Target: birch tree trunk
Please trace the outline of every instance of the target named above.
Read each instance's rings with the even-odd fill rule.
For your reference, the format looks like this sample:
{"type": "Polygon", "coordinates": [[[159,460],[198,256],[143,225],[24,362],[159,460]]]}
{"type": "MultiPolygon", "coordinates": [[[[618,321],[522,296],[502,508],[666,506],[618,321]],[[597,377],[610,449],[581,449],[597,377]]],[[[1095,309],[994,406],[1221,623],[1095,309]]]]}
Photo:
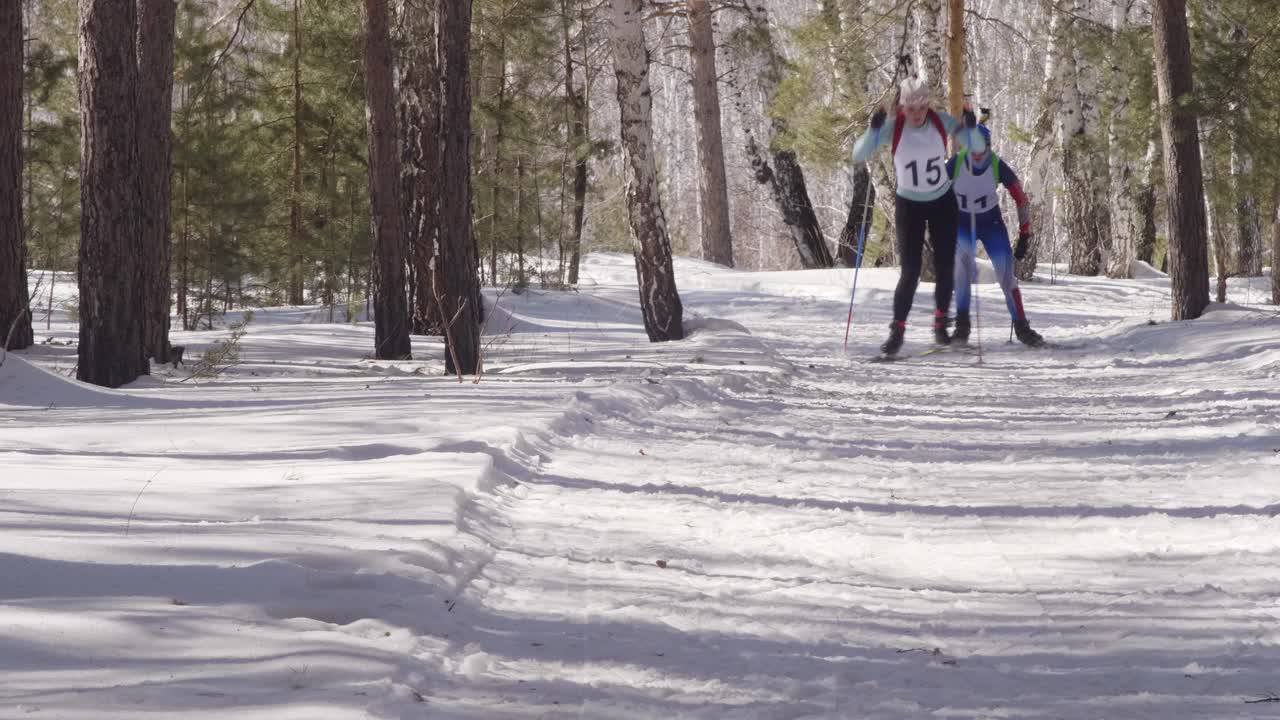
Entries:
{"type": "Polygon", "coordinates": [[[1172,288],[1172,320],[1181,320],[1198,318],[1208,305],[1209,293],[1204,187],[1201,169],[1197,117],[1186,101],[1193,97],[1192,68],[1185,0],[1154,0],[1152,16],[1153,40],[1165,164],[1165,176],[1169,213],[1169,270],[1172,288]]]}
{"type": "Polygon", "coordinates": [[[948,0],[949,14],[947,42],[948,64],[948,106],[950,114],[958,119],[963,111],[965,83],[965,53],[966,33],[964,19],[964,0],[948,0]]]}
{"type": "Polygon", "coordinates": [[[1124,46],[1123,39],[1128,29],[1128,6],[1123,3],[1116,3],[1113,12],[1111,33],[1112,39],[1108,56],[1111,73],[1108,83],[1110,106],[1107,129],[1110,185],[1114,193],[1110,227],[1111,242],[1105,253],[1104,271],[1110,278],[1127,278],[1132,276],[1131,263],[1135,254],[1141,219],[1139,214],[1134,174],[1134,164],[1126,152],[1122,141],[1125,130],[1125,116],[1131,101],[1128,82],[1123,76],[1122,67],[1124,46]]]}
{"type": "Polygon", "coordinates": [[[1153,266],[1156,247],[1156,223],[1155,212],[1156,198],[1154,176],[1155,163],[1159,152],[1159,144],[1156,140],[1153,133],[1140,167],[1140,181],[1135,194],[1136,202],[1135,212],[1140,222],[1139,231],[1135,239],[1135,258],[1153,266]]]}
{"type": "Polygon", "coordinates": [[[79,8],[79,95],[81,110],[81,236],[79,260],[80,319],[77,378],[85,382],[113,388],[128,383],[149,372],[142,342],[142,284],[135,281],[139,267],[138,217],[140,213],[136,112],[138,96],[138,60],[136,52],[136,8],[134,0],[81,0],[79,8]]]}
{"type": "Polygon", "coordinates": [[[398,29],[401,34],[402,61],[400,66],[399,105],[402,155],[400,173],[403,196],[401,200],[405,213],[405,232],[412,272],[412,333],[422,335],[438,335],[443,330],[435,298],[437,281],[435,259],[438,255],[439,207],[441,163],[440,140],[440,76],[435,25],[438,12],[437,0],[400,0],[398,29]]]}
{"type": "MultiPolygon", "coordinates": [[[[1231,115],[1233,124],[1231,166],[1236,199],[1237,272],[1246,277],[1261,275],[1262,270],[1262,238],[1261,221],[1256,191],[1254,187],[1254,156],[1246,132],[1250,126],[1250,96],[1251,88],[1246,82],[1239,91],[1240,100],[1235,106],[1231,115]]],[[[1231,26],[1230,42],[1239,60],[1238,75],[1244,79],[1250,76],[1250,53],[1248,31],[1244,24],[1237,22],[1231,26]]]]}
{"type": "Polygon", "coordinates": [[[1024,188],[1030,199],[1032,210],[1032,228],[1035,239],[1025,259],[1015,262],[1015,271],[1018,278],[1025,281],[1031,280],[1041,257],[1056,261],[1046,250],[1052,242],[1055,230],[1051,210],[1050,179],[1054,173],[1053,152],[1056,142],[1055,125],[1062,106],[1062,96],[1066,89],[1066,66],[1060,49],[1064,23],[1061,11],[1056,4],[1042,3],[1042,10],[1046,15],[1047,22],[1041,23],[1042,30],[1039,37],[1045,47],[1043,79],[1044,87],[1031,133],[1035,139],[1022,177],[1024,188]]]}
{"type": "Polygon", "coordinates": [[[653,153],[651,92],[648,78],[649,63],[643,28],[642,0],[611,0],[612,41],[623,146],[625,150],[628,180],[627,198],[629,223],[633,233],[640,300],[646,331],[651,342],[683,339],[682,305],[676,288],[670,243],[660,200],[655,159],[653,153]]]}
{"type": "Polygon", "coordinates": [[[710,4],[709,0],[688,0],[687,11],[690,31],[693,84],[700,170],[700,201],[702,259],[728,267],[734,266],[722,132],[715,42],[710,4]]]}
{"type": "Polygon", "coordinates": [[[12,0],[0,4],[0,349],[9,350],[28,348],[34,341],[29,305],[23,231],[22,170],[23,90],[23,19],[21,3],[12,0]]]}
{"type": "MultiPolygon", "coordinates": [[[[928,83],[932,102],[939,103],[943,96],[943,79],[945,71],[943,56],[943,43],[941,27],[943,0],[920,0],[915,6],[914,18],[917,26],[917,52],[922,72],[928,83]]],[[[927,268],[932,263],[926,263],[927,268]]]]}
{"type": "Polygon", "coordinates": [[[471,201],[471,81],[469,68],[472,0],[441,0],[439,48],[443,86],[442,105],[442,194],[440,200],[440,251],[438,275],[440,283],[440,312],[446,323],[446,369],[448,373],[475,374],[480,366],[480,325],[483,311],[477,274],[478,266],[472,232],[471,201]]]}
{"type": "Polygon", "coordinates": [[[1066,227],[1070,241],[1070,273],[1095,276],[1102,270],[1102,250],[1109,245],[1110,221],[1109,179],[1101,139],[1101,118],[1098,106],[1099,88],[1097,75],[1084,55],[1081,36],[1085,31],[1082,19],[1088,16],[1088,0],[1076,0],[1069,15],[1062,15],[1065,44],[1062,62],[1069,63],[1066,69],[1059,135],[1063,158],[1064,201],[1066,212],[1066,227]]]}
{"type": "MultiPolygon", "coordinates": [[[[818,222],[806,185],[805,178],[794,151],[776,148],[776,137],[785,132],[787,125],[783,119],[775,118],[768,124],[763,144],[757,139],[751,127],[753,114],[745,108],[743,92],[735,93],[739,112],[744,121],[745,148],[756,182],[768,185],[788,229],[802,265],[806,268],[827,268],[834,264],[818,222]],[[772,161],[766,154],[771,151],[772,161]]],[[[759,56],[744,63],[761,67],[758,79],[766,110],[773,107],[782,77],[782,62],[772,38],[766,8],[762,0],[748,0],[745,6],[747,25],[752,35],[751,46],[759,56]]]]}
{"type": "Polygon", "coordinates": [[[389,14],[386,0],[362,0],[365,37],[363,59],[365,82],[372,234],[375,250],[375,354],[376,359],[405,360],[411,358],[410,325],[405,292],[404,217],[400,191],[400,168],[395,108],[389,14]]]}
{"type": "Polygon", "coordinates": [[[171,299],[171,252],[172,106],[175,26],[177,5],[175,0],[138,0],[138,19],[137,44],[139,75],[138,101],[139,175],[141,211],[140,224],[141,245],[139,275],[143,285],[142,329],[145,355],[162,363],[168,361],[171,299]]]}

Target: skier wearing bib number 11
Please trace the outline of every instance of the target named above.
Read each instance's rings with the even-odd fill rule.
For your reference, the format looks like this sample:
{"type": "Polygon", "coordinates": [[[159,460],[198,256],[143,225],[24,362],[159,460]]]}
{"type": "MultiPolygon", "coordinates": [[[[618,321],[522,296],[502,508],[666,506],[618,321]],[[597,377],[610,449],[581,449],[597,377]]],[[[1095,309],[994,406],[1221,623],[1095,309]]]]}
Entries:
{"type": "Polygon", "coordinates": [[[977,126],[976,117],[966,105],[963,123],[946,113],[931,109],[929,88],[925,80],[917,77],[904,80],[900,86],[900,106],[889,120],[881,107],[872,116],[869,130],[854,144],[853,162],[865,162],[882,145],[891,145],[897,177],[895,221],[902,272],[894,296],[893,318],[888,339],[880,348],[885,356],[895,356],[903,344],[906,321],[919,283],[926,227],[933,242],[936,277],[935,306],[933,329],[935,343],[948,345],[947,317],[954,285],[955,242],[958,230],[958,206],[952,190],[952,177],[946,170],[948,137],[953,138],[958,146],[967,146],[971,135],[974,150],[986,151],[985,139],[978,133],[965,132],[977,126]]]}
{"type": "MultiPolygon", "coordinates": [[[[1017,174],[993,151],[973,149],[962,151],[947,162],[947,175],[953,179],[953,186],[962,220],[959,224],[955,253],[956,319],[953,340],[958,343],[967,343],[970,332],[970,280],[976,271],[977,240],[981,240],[994,268],[1005,298],[1018,340],[1032,348],[1045,345],[1043,338],[1031,328],[1025,314],[1020,291],[1014,271],[1014,259],[1023,259],[1030,243],[1030,202],[1020,186],[1017,174]],[[1017,249],[1011,250],[1008,232],[1001,215],[997,193],[998,185],[1004,185],[1017,206],[1019,229],[1017,249]],[[972,211],[976,237],[966,220],[972,211]]],[[[979,125],[978,130],[989,149],[990,133],[986,125],[979,125]]]]}

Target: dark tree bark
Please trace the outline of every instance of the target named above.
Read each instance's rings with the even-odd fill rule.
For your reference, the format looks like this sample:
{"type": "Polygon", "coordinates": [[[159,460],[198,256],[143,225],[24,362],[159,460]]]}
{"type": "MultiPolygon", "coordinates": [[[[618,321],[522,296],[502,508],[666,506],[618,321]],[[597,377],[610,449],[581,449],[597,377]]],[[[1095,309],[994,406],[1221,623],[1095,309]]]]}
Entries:
{"type": "Polygon", "coordinates": [[[158,362],[167,362],[169,358],[170,307],[172,137],[171,128],[176,0],[138,0],[138,131],[141,243],[139,276],[144,286],[142,321],[144,353],[158,362]]]}
{"type": "Polygon", "coordinates": [[[23,76],[23,23],[21,3],[16,0],[7,0],[0,4],[0,348],[11,350],[26,348],[34,342],[29,305],[23,231],[23,214],[21,186],[22,176],[23,76]]]}
{"type": "Polygon", "coordinates": [[[1169,223],[1169,266],[1172,288],[1172,320],[1196,319],[1203,313],[1209,302],[1208,246],[1203,183],[1196,114],[1186,100],[1192,97],[1192,69],[1185,0],[1154,0],[1152,10],[1153,38],[1165,165],[1169,223]]]}
{"type": "Polygon", "coordinates": [[[613,32],[612,39],[622,139],[628,167],[628,217],[635,244],[635,256],[641,308],[647,333],[651,342],[683,339],[682,305],[676,288],[670,243],[660,199],[655,158],[653,154],[651,93],[648,79],[649,63],[643,28],[642,0],[611,0],[613,32]]]}
{"type": "Polygon", "coordinates": [[[376,284],[374,290],[375,358],[401,360],[410,358],[409,316],[405,292],[404,219],[400,198],[399,159],[393,84],[393,73],[387,0],[363,0],[365,38],[363,58],[367,107],[369,174],[372,233],[375,249],[376,284]]]}
{"type": "Polygon", "coordinates": [[[80,321],[77,377],[82,381],[113,388],[130,382],[150,371],[143,351],[141,327],[142,285],[136,278],[139,265],[139,215],[137,131],[138,68],[135,41],[137,26],[134,0],[81,0],[79,18],[79,93],[81,109],[81,238],[79,260],[80,321]]]}
{"type": "Polygon", "coordinates": [[[301,0],[294,0],[293,7],[293,127],[292,166],[290,192],[290,218],[288,282],[288,303],[298,306],[304,302],[303,260],[302,185],[302,150],[303,138],[301,57],[303,50],[303,38],[301,28],[301,0]]]}
{"type": "Polygon", "coordinates": [[[725,167],[715,45],[710,0],[688,0],[687,9],[690,31],[695,112],[698,140],[697,144],[700,167],[701,246],[703,259],[728,267],[734,267],[726,171],[725,167]]]}
{"type": "Polygon", "coordinates": [[[871,230],[876,194],[869,169],[864,164],[854,169],[852,195],[848,216],[841,233],[837,253],[846,267],[856,267],[858,260],[859,238],[865,239],[871,230]]]}
{"type": "Polygon", "coordinates": [[[447,323],[446,338],[446,370],[450,373],[475,374],[480,366],[480,324],[483,312],[477,275],[477,260],[472,234],[471,201],[471,99],[469,66],[472,0],[441,0],[439,52],[443,82],[442,121],[443,144],[440,225],[440,312],[447,323]]]}
{"type": "MultiPolygon", "coordinates": [[[[574,160],[573,179],[574,200],[573,209],[573,231],[568,248],[569,261],[565,280],[568,285],[576,285],[578,281],[581,245],[588,181],[588,160],[590,152],[588,116],[588,88],[587,75],[589,69],[586,63],[588,26],[584,19],[582,33],[584,84],[581,92],[576,88],[574,80],[574,64],[571,39],[568,0],[561,0],[563,41],[564,45],[566,122],[570,136],[570,145],[574,160]]],[[[567,248],[561,246],[562,268],[563,257],[567,248]]]]}
{"type": "Polygon", "coordinates": [[[438,254],[440,177],[441,169],[440,136],[441,89],[435,25],[438,9],[437,0],[401,0],[401,17],[398,27],[403,34],[400,44],[404,53],[400,76],[400,127],[402,134],[401,186],[403,190],[402,202],[406,210],[406,232],[412,270],[411,292],[414,334],[440,335],[442,327],[435,299],[437,269],[433,261],[438,254]]]}

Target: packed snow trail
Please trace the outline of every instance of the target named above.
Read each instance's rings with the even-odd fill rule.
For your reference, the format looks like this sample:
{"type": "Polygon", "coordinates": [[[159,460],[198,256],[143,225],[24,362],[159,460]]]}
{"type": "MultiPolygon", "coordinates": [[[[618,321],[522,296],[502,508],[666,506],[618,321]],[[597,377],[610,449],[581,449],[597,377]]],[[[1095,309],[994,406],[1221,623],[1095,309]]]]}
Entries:
{"type": "MultiPolygon", "coordinates": [[[[0,369],[0,718],[254,720],[428,717],[434,720],[1015,717],[1040,718],[1252,718],[1274,714],[1277,703],[1244,704],[1277,691],[1280,512],[1280,321],[1270,306],[1217,305],[1200,321],[1167,323],[1168,281],[1067,278],[1024,286],[1029,316],[1046,338],[1081,347],[1038,352],[1003,343],[1002,316],[983,315],[984,359],[948,352],[887,365],[868,362],[885,333],[895,272],[863,271],[848,356],[840,351],[851,272],[742,273],[685,260],[676,263],[690,337],[654,345],[643,337],[630,256],[586,258],[580,292],[490,293],[485,379],[474,385],[443,376],[439,339],[415,338],[415,361],[371,361],[371,325],[333,322],[327,307],[259,308],[237,364],[209,381],[166,367],[118,392],[73,382],[75,324],[60,310],[47,338],[0,369]]],[[[174,333],[192,358],[226,336],[216,331],[174,333]]],[[[1235,302],[1259,298],[1267,277],[1231,289],[1235,302]]],[[[905,352],[928,348],[928,327],[910,325],[905,352]]],[[[986,284],[982,307],[998,307],[998,289],[986,284]]]]}
{"type": "MultiPolygon", "coordinates": [[[[476,632],[456,655],[464,683],[430,701],[447,717],[758,718],[1078,717],[1087,718],[1258,717],[1260,706],[1244,704],[1276,686],[1280,495],[1275,484],[1280,464],[1277,320],[1263,312],[1222,310],[1199,325],[1146,326],[1129,312],[1163,293],[1125,286],[1129,301],[1102,317],[1058,317],[1048,327],[1093,343],[1078,351],[1034,351],[990,341],[983,367],[968,355],[948,354],[894,365],[873,365],[835,355],[834,303],[702,290],[685,292],[687,306],[744,324],[781,372],[662,377],[577,403],[578,420],[537,449],[542,459],[481,505],[484,516],[502,519],[489,538],[499,549],[468,590],[476,632]],[[1090,322],[1109,334],[1087,338],[1090,322]]],[[[863,326],[858,349],[873,348],[885,323],[874,323],[874,335],[863,326]]]]}

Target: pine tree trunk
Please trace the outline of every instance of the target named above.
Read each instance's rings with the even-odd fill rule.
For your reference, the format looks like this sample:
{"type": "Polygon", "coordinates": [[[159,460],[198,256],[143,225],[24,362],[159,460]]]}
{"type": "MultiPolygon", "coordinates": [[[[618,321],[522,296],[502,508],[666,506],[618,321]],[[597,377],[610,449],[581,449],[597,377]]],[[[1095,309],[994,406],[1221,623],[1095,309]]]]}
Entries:
{"type": "Polygon", "coordinates": [[[171,299],[171,224],[172,134],[171,129],[175,25],[177,5],[175,0],[138,0],[138,48],[139,86],[138,90],[139,176],[141,207],[140,225],[141,245],[139,276],[144,286],[142,323],[144,351],[148,357],[162,363],[169,361],[169,338],[171,299]]]}
{"type": "Polygon", "coordinates": [[[1193,97],[1192,68],[1185,0],[1154,0],[1152,11],[1153,39],[1164,153],[1169,225],[1169,267],[1172,289],[1172,320],[1196,319],[1205,311],[1209,299],[1208,256],[1204,195],[1196,113],[1185,101],[1193,97]]]}
{"type": "Polygon", "coordinates": [[[651,342],[683,339],[682,306],[675,283],[671,249],[658,188],[656,164],[653,151],[651,92],[648,78],[649,64],[642,23],[643,13],[641,0],[611,0],[613,33],[612,40],[622,138],[628,169],[628,215],[635,245],[635,256],[641,308],[647,333],[651,342]]]}
{"type": "Polygon", "coordinates": [[[494,114],[496,125],[493,146],[493,160],[491,178],[491,204],[489,216],[490,271],[489,283],[499,287],[498,260],[500,245],[500,237],[503,231],[501,223],[505,209],[503,205],[503,185],[505,178],[505,160],[504,155],[507,112],[507,94],[508,90],[507,77],[506,37],[504,33],[498,40],[497,69],[496,110],[494,114]]]}
{"type": "Polygon", "coordinates": [[[23,83],[23,20],[21,3],[9,0],[0,5],[0,349],[12,350],[29,347],[33,341],[23,234],[22,175],[23,83]]]}
{"type": "MultiPolygon", "coordinates": [[[[740,115],[744,118],[745,149],[756,182],[768,185],[790,234],[803,268],[829,268],[833,262],[810,199],[802,170],[793,151],[776,148],[776,139],[788,129],[784,120],[774,118],[768,125],[768,137],[759,143],[751,127],[753,114],[746,111],[743,94],[740,90],[736,95],[740,115]],[[773,147],[771,159],[765,154],[773,147]]],[[[774,104],[782,77],[782,63],[770,33],[766,8],[761,0],[749,0],[746,4],[746,21],[754,38],[749,44],[761,57],[754,63],[760,66],[759,81],[766,109],[774,104]]]]}
{"type": "MultiPolygon", "coordinates": [[[[590,153],[588,131],[589,66],[586,61],[588,51],[586,34],[589,29],[585,20],[582,24],[582,33],[584,85],[581,93],[575,88],[573,67],[575,63],[573,58],[568,0],[561,0],[563,42],[564,46],[566,122],[570,143],[570,150],[574,158],[573,169],[574,204],[573,209],[573,233],[567,249],[569,254],[566,283],[572,286],[577,284],[580,264],[580,253],[588,180],[588,159],[590,153]]],[[[565,259],[563,255],[566,249],[562,247],[561,258],[562,270],[565,259]]]]}
{"type": "Polygon", "coordinates": [[[290,192],[290,208],[289,261],[287,270],[288,286],[288,304],[301,305],[304,301],[302,203],[302,151],[303,137],[301,59],[303,48],[303,38],[301,28],[301,0],[293,0],[293,117],[292,166],[290,192]]]}
{"type": "Polygon", "coordinates": [[[733,267],[733,252],[730,228],[727,180],[725,167],[715,45],[710,0],[689,0],[687,6],[691,44],[693,87],[700,167],[701,233],[702,259],[728,267],[733,267]]]}
{"type": "Polygon", "coordinates": [[[471,201],[471,82],[469,64],[471,41],[472,0],[441,0],[439,48],[443,86],[442,111],[442,192],[440,200],[440,313],[446,324],[446,373],[475,374],[480,366],[480,325],[483,311],[477,274],[478,266],[472,232],[471,201]]]}
{"type": "Polygon", "coordinates": [[[1273,217],[1271,247],[1271,286],[1272,290],[1271,303],[1280,306],[1280,182],[1277,182],[1274,197],[1276,210],[1273,217]]]}
{"type": "Polygon", "coordinates": [[[138,217],[140,213],[136,111],[138,95],[138,71],[135,39],[137,30],[135,0],[81,0],[79,18],[80,49],[79,64],[79,92],[81,111],[81,237],[79,261],[80,322],[77,377],[82,381],[113,388],[130,382],[150,371],[143,351],[141,322],[142,286],[136,279],[139,263],[138,217]]]}
{"type": "Polygon", "coordinates": [[[404,217],[400,194],[400,171],[394,95],[392,58],[387,0],[363,0],[365,38],[363,60],[367,106],[369,177],[372,234],[375,250],[376,280],[374,290],[375,357],[379,359],[402,360],[411,358],[409,313],[405,294],[404,217]]]}
{"type": "Polygon", "coordinates": [[[440,78],[435,25],[438,12],[437,0],[400,0],[400,21],[396,27],[402,35],[399,45],[403,51],[399,87],[401,143],[402,148],[401,171],[402,204],[406,213],[405,229],[412,270],[412,333],[422,335],[437,335],[441,333],[441,323],[435,300],[436,273],[433,261],[438,255],[440,176],[440,78]]]}

